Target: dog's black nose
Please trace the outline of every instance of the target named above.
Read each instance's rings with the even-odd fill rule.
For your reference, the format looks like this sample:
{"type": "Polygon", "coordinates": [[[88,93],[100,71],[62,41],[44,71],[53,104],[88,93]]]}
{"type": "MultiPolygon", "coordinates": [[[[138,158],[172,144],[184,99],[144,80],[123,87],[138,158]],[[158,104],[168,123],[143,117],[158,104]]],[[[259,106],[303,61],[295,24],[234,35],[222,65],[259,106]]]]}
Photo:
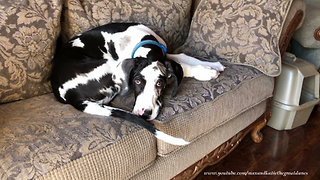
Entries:
{"type": "Polygon", "coordinates": [[[145,110],[142,116],[143,118],[148,119],[149,119],[152,113],[152,111],[150,110],[145,110]]]}

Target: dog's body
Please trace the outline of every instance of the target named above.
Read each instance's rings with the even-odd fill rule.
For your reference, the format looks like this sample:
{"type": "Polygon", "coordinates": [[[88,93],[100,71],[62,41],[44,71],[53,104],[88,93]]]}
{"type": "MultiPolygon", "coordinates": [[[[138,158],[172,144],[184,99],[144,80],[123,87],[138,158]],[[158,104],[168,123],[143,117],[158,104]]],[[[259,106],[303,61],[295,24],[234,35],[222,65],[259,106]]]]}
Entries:
{"type": "Polygon", "coordinates": [[[174,94],[183,77],[193,77],[199,80],[209,80],[218,76],[219,71],[223,71],[224,67],[219,63],[215,63],[203,62],[189,56],[182,54],[176,55],[166,54],[165,43],[158,35],[144,25],[129,23],[114,23],[98,27],[77,36],[73,38],[60,49],[55,57],[51,80],[52,87],[55,95],[58,100],[63,103],[67,103],[84,112],[97,115],[119,117],[137,124],[145,128],[155,135],[156,137],[172,144],[181,145],[188,144],[182,139],[172,137],[155,128],[154,125],[145,119],[154,119],[158,115],[161,103],[159,98],[169,78],[175,80],[174,94]],[[135,92],[136,100],[133,113],[127,112],[123,110],[108,106],[109,103],[115,96],[127,93],[130,89],[135,92]],[[140,43],[140,47],[136,45],[140,43]]]}

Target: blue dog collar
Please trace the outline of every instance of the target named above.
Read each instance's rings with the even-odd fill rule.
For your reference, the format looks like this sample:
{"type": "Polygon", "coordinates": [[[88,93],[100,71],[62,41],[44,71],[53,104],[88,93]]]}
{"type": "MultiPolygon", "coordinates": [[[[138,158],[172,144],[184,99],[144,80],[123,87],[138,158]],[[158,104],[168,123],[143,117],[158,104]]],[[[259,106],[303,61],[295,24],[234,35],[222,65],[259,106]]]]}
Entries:
{"type": "Polygon", "coordinates": [[[138,49],[144,45],[149,44],[155,45],[161,48],[164,55],[165,57],[167,53],[167,50],[165,46],[164,45],[153,40],[144,40],[140,42],[134,47],[131,57],[134,58],[135,53],[138,49]]]}

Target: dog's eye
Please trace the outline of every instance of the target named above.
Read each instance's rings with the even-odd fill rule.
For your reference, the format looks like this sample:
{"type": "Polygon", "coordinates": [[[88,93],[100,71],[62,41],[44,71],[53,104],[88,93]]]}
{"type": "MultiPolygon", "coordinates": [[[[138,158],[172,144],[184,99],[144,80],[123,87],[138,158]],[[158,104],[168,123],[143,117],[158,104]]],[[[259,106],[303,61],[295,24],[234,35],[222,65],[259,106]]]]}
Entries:
{"type": "Polygon", "coordinates": [[[156,86],[158,87],[162,87],[163,86],[163,82],[161,81],[157,81],[156,86]]]}
{"type": "Polygon", "coordinates": [[[141,83],[141,81],[137,79],[136,78],[135,83],[138,85],[142,84],[141,83]]]}

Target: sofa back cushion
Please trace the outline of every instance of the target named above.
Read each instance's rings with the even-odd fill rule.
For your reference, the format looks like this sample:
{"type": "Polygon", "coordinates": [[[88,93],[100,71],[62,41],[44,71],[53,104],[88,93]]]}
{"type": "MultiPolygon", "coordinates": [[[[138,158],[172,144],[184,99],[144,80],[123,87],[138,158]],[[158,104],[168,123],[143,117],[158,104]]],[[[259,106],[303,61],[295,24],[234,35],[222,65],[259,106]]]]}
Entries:
{"type": "Polygon", "coordinates": [[[280,74],[281,66],[279,47],[279,40],[282,27],[288,11],[290,7],[292,0],[257,0],[245,1],[231,0],[227,1],[207,0],[202,0],[198,6],[193,17],[188,38],[183,46],[179,48],[176,52],[183,52],[190,55],[196,56],[210,60],[216,60],[216,56],[224,58],[228,61],[233,63],[246,65],[255,67],[267,75],[272,76],[276,76],[280,74]]]}
{"type": "Polygon", "coordinates": [[[138,0],[134,1],[130,0],[124,0],[120,1],[114,0],[66,0],[65,5],[63,29],[64,40],[67,40],[77,34],[98,26],[112,22],[132,22],[141,23],[148,26],[161,36],[167,42],[169,52],[182,44],[188,35],[188,33],[190,22],[190,11],[192,3],[192,0],[155,0],[151,1],[145,0],[138,0]]]}
{"type": "Polygon", "coordinates": [[[51,59],[53,58],[57,38],[60,32],[60,15],[62,7],[62,4],[60,0],[14,0],[12,1],[0,1],[0,103],[12,101],[26,98],[47,93],[51,91],[48,79],[50,72],[51,59]]]}

